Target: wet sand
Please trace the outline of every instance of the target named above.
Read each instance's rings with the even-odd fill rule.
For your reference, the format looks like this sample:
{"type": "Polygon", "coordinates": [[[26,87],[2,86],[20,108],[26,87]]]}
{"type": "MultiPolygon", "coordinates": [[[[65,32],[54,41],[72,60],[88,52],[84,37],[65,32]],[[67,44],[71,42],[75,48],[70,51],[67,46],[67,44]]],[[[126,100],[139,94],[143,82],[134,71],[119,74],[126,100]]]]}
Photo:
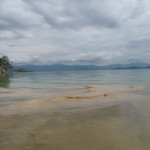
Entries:
{"type": "MultiPolygon", "coordinates": [[[[140,102],[143,96],[137,92],[145,89],[139,86],[115,85],[89,85],[82,87],[76,87],[65,89],[56,89],[57,92],[52,92],[53,94],[41,91],[27,90],[20,89],[12,92],[8,91],[8,93],[4,91],[0,93],[0,96],[4,95],[8,97],[14,96],[25,96],[28,92],[29,96],[32,92],[32,96],[27,97],[27,99],[0,107],[0,149],[5,150],[71,150],[110,150],[148,150],[150,145],[148,141],[150,134],[146,132],[149,128],[150,123],[149,121],[144,125],[145,120],[141,120],[141,114],[145,117],[147,113],[144,109],[139,113],[140,102]]],[[[148,96],[144,98],[148,101],[148,96]]]]}

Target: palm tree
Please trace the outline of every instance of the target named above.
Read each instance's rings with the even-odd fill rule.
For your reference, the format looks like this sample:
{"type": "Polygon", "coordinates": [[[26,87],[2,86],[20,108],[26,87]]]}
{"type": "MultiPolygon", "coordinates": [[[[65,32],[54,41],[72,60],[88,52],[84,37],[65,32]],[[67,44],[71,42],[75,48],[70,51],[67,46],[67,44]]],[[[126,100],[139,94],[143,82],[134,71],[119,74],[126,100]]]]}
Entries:
{"type": "Polygon", "coordinates": [[[3,74],[4,74],[9,70],[12,68],[11,62],[10,61],[8,57],[6,56],[4,56],[0,58],[0,75],[3,74]]]}

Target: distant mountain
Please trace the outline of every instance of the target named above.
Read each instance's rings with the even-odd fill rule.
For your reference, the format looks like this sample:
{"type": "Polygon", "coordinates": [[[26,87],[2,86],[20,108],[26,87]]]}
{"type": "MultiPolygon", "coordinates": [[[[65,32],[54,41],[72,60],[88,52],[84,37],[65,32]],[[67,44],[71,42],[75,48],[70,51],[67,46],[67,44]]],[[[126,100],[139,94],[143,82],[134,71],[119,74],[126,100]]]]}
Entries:
{"type": "Polygon", "coordinates": [[[116,68],[120,69],[118,68],[123,69],[138,69],[145,68],[149,66],[149,64],[137,62],[133,63],[131,63],[123,65],[124,64],[112,65],[111,64],[113,70],[114,69],[118,69],[116,68]]]}
{"type": "Polygon", "coordinates": [[[17,69],[22,68],[28,69],[26,70],[37,71],[66,71],[81,70],[100,70],[101,68],[101,67],[93,65],[67,65],[59,64],[56,64],[52,65],[23,65],[14,67],[17,69]]]}
{"type": "Polygon", "coordinates": [[[13,68],[17,69],[22,68],[33,71],[68,71],[85,70],[104,70],[121,69],[137,69],[146,68],[150,68],[150,64],[142,63],[136,62],[138,63],[133,63],[122,65],[124,64],[116,64],[105,66],[88,65],[65,65],[61,64],[45,65],[32,65],[32,64],[16,66],[13,68]]]}

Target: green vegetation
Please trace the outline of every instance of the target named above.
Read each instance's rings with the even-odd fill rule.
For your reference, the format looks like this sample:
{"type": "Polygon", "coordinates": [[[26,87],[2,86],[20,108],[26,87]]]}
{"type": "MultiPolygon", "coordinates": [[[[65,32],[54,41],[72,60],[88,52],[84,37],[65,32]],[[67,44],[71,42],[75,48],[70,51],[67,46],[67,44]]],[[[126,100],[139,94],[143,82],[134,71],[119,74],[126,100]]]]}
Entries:
{"type": "Polygon", "coordinates": [[[12,68],[12,65],[8,57],[6,56],[4,56],[0,58],[0,67],[1,67],[7,71],[12,68]]]}
{"type": "Polygon", "coordinates": [[[9,72],[7,71],[13,68],[11,63],[8,57],[7,56],[4,56],[0,57],[0,75],[5,74],[7,72],[9,72]]]}
{"type": "Polygon", "coordinates": [[[14,70],[17,72],[32,72],[28,70],[23,68],[19,68],[19,69],[14,70]]]}

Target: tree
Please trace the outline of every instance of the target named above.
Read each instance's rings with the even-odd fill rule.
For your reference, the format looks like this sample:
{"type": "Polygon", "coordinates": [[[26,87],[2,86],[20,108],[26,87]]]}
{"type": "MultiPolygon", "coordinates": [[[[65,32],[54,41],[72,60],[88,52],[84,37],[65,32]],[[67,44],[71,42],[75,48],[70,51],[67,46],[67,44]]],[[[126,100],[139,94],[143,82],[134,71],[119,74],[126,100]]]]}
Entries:
{"type": "Polygon", "coordinates": [[[0,74],[3,74],[9,70],[12,69],[12,66],[10,61],[8,57],[6,56],[2,56],[0,59],[0,74]]]}

